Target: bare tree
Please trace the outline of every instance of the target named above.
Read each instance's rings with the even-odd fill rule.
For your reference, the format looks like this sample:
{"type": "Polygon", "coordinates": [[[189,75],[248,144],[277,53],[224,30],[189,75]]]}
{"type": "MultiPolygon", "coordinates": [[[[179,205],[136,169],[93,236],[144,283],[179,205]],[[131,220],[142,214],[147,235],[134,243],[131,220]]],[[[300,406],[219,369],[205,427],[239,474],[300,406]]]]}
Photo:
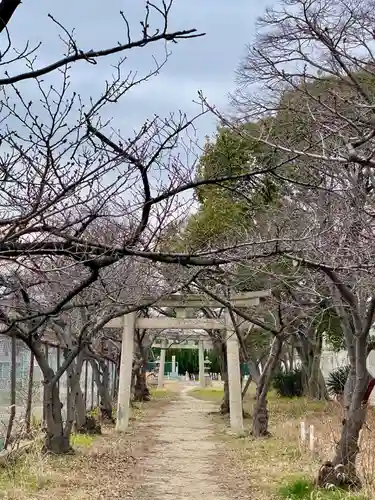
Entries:
{"type": "MultiPolygon", "coordinates": [[[[238,258],[236,247],[193,255],[159,251],[159,243],[165,230],[178,213],[182,217],[186,202],[181,201],[180,195],[198,185],[225,181],[227,176],[197,181],[194,176],[194,161],[183,163],[181,151],[175,152],[177,144],[184,145],[187,153],[194,144],[194,119],[183,115],[152,118],[129,138],[123,138],[113,123],[101,119],[103,108],[119,101],[130,89],[157,74],[165,62],[156,62],[155,69],[140,77],[124,71],[124,58],[126,51],[151,45],[160,41],[168,43],[201,36],[195,30],[169,31],[169,20],[172,2],[156,4],[147,1],[140,37],[133,39],[128,21],[123,14],[125,40],[110,47],[87,51],[82,48],[71,32],[50,16],[66,46],[66,53],[42,67],[38,66],[38,47],[14,48],[10,28],[12,16],[22,3],[3,0],[0,4],[0,31],[8,43],[1,55],[1,64],[5,71],[1,80],[1,150],[0,226],[1,230],[0,257],[3,263],[0,319],[3,332],[21,339],[30,349],[42,371],[44,380],[44,402],[47,429],[46,448],[58,452],[69,450],[69,436],[79,395],[79,378],[84,351],[112,317],[144,307],[139,290],[140,279],[130,279],[133,270],[156,263],[145,289],[151,298],[180,287],[183,280],[176,280],[173,287],[160,284],[163,266],[214,266],[238,258]],[[70,69],[73,64],[86,64],[88,69],[99,59],[118,54],[119,58],[111,81],[104,81],[101,95],[96,98],[77,94],[71,86],[70,69]],[[48,328],[53,328],[64,348],[64,362],[56,372],[52,369],[42,349],[42,338],[48,328]],[[67,369],[70,381],[67,422],[63,422],[57,382],[67,369]],[[40,100],[32,101],[21,82],[26,81],[40,100]],[[114,277],[117,273],[127,285],[121,291],[114,277]],[[156,17],[161,21],[160,26],[151,27],[151,19],[156,17]],[[47,79],[53,74],[60,77],[58,84],[47,79]],[[12,69],[21,65],[26,69],[21,74],[12,69]],[[79,325],[73,315],[81,317],[79,325]]],[[[261,170],[242,175],[243,178],[258,175],[261,170]]],[[[189,269],[186,274],[191,278],[196,271],[189,269]]]]}
{"type": "MultiPolygon", "coordinates": [[[[284,0],[279,7],[267,10],[259,23],[257,37],[238,71],[239,90],[235,96],[235,102],[245,119],[257,121],[257,133],[252,130],[248,138],[273,150],[279,161],[279,169],[274,171],[276,176],[294,186],[289,199],[300,200],[296,208],[300,216],[297,232],[308,226],[316,228],[311,238],[300,243],[298,251],[289,253],[288,257],[311,271],[313,277],[317,271],[323,276],[330,291],[328,299],[341,321],[351,366],[346,393],[346,412],[341,435],[333,460],[319,475],[319,484],[323,486],[329,484],[359,486],[360,482],[355,466],[358,449],[358,436],[365,419],[371,377],[366,368],[369,334],[374,318],[375,305],[373,283],[373,265],[371,257],[375,242],[373,228],[374,198],[374,54],[373,50],[374,18],[372,3],[365,0],[360,2],[300,0],[284,0]]],[[[285,227],[284,235],[293,233],[285,227]]]]}
{"type": "MultiPolygon", "coordinates": [[[[0,319],[3,333],[20,338],[30,349],[43,374],[47,434],[45,444],[47,449],[57,452],[69,451],[69,436],[81,399],[79,381],[83,360],[92,342],[101,336],[103,328],[111,318],[150,305],[159,297],[189,284],[199,273],[196,268],[217,267],[231,262],[255,259],[260,256],[279,254],[279,236],[265,240],[245,238],[243,242],[197,252],[176,253],[167,248],[161,251],[161,243],[168,228],[186,216],[189,207],[182,195],[197,186],[218,184],[231,180],[248,180],[274,170],[274,165],[261,166],[239,175],[215,176],[201,180],[196,178],[194,157],[195,137],[194,123],[205,111],[191,118],[183,114],[151,118],[129,138],[125,138],[114,122],[105,120],[103,111],[125,97],[130,89],[157,74],[169,56],[168,49],[164,61],[158,62],[148,74],[139,76],[123,71],[126,51],[160,42],[170,43],[201,36],[194,30],[170,31],[169,22],[173,2],[147,3],[139,38],[132,37],[128,21],[123,14],[125,39],[109,47],[85,51],[71,32],[50,16],[66,46],[66,53],[42,67],[38,66],[38,47],[14,49],[9,29],[13,15],[22,4],[5,0],[0,3],[0,33],[9,43],[1,55],[1,65],[7,70],[0,79],[1,91],[0,220],[0,257],[2,261],[0,319]],[[120,57],[111,80],[103,82],[101,95],[96,98],[75,93],[70,80],[70,69],[73,64],[85,64],[88,70],[98,60],[116,54],[120,57]],[[53,370],[42,348],[42,337],[48,329],[53,329],[64,348],[64,361],[59,369],[53,370]],[[67,422],[63,422],[57,381],[67,370],[70,382],[67,422]],[[30,101],[22,81],[36,92],[40,102],[30,101]],[[16,64],[26,68],[21,74],[11,70],[16,64]],[[59,75],[59,85],[49,80],[49,75],[59,75]],[[160,25],[152,28],[151,18],[159,19],[160,25]]],[[[288,251],[295,250],[296,233],[283,244],[288,251]]]]}

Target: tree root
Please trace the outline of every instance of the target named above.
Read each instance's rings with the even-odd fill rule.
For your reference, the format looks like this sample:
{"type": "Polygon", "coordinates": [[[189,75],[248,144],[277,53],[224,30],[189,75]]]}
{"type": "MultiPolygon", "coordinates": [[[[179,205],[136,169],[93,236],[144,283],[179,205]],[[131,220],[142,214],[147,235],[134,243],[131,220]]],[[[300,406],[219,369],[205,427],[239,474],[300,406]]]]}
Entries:
{"type": "Polygon", "coordinates": [[[352,490],[358,490],[362,488],[362,483],[355,470],[348,471],[348,469],[342,463],[334,466],[332,462],[327,461],[322,464],[319,470],[318,476],[316,480],[316,485],[321,488],[328,489],[340,488],[347,491],[352,490]]]}
{"type": "Polygon", "coordinates": [[[100,423],[97,422],[95,418],[91,416],[87,416],[84,424],[79,427],[75,427],[75,432],[81,434],[97,435],[101,435],[102,433],[101,427],[100,423]]]}

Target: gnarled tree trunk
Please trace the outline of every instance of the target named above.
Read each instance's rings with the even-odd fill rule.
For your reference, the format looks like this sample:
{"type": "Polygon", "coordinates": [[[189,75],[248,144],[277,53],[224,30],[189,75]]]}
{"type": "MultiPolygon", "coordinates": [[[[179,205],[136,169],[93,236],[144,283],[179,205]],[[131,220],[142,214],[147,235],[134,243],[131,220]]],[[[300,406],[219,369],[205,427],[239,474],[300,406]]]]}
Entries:
{"type": "Polygon", "coordinates": [[[332,462],[325,462],[319,471],[318,484],[321,488],[330,485],[351,488],[361,488],[361,481],[357,472],[356,465],[356,459],[359,451],[358,442],[360,432],[365,422],[367,410],[367,405],[362,403],[363,392],[367,386],[367,382],[363,383],[357,384],[348,410],[342,423],[343,423],[340,439],[337,444],[335,454],[332,462]]]}
{"type": "Polygon", "coordinates": [[[96,434],[101,434],[101,428],[93,416],[87,416],[86,406],[83,393],[81,389],[80,382],[84,358],[84,354],[82,352],[78,357],[76,363],[72,363],[71,367],[68,370],[69,391],[68,396],[68,416],[66,424],[66,432],[68,432],[68,426],[72,429],[72,423],[74,423],[75,432],[81,433],[96,434]]]}
{"type": "Polygon", "coordinates": [[[320,367],[322,350],[322,336],[321,332],[311,331],[308,334],[310,339],[306,338],[305,336],[301,335],[296,343],[296,348],[302,363],[302,380],[304,395],[312,399],[321,400],[329,400],[329,396],[325,381],[320,367]]]}
{"type": "Polygon", "coordinates": [[[252,435],[255,437],[264,437],[269,435],[268,422],[267,395],[271,385],[273,375],[281,354],[284,339],[281,335],[277,335],[273,340],[269,356],[266,364],[259,380],[256,393],[256,399],[253,410],[252,421],[252,435]]]}
{"type": "Polygon", "coordinates": [[[44,387],[43,394],[43,407],[45,431],[44,448],[46,451],[58,454],[69,453],[71,449],[69,440],[71,436],[64,431],[64,425],[62,413],[62,404],[59,395],[59,389],[54,371],[49,365],[42,343],[33,341],[32,349],[33,353],[43,375],[43,383],[44,387]]]}
{"type": "Polygon", "coordinates": [[[147,365],[147,361],[144,354],[144,350],[141,346],[138,358],[135,362],[134,369],[134,396],[133,394],[134,401],[150,401],[150,391],[147,385],[146,376],[147,365]]]}
{"type": "Polygon", "coordinates": [[[152,340],[146,333],[146,331],[136,331],[137,347],[136,358],[133,367],[133,401],[150,401],[150,391],[147,385],[147,381],[146,376],[149,353],[150,348],[152,344],[152,340]]]}
{"type": "Polygon", "coordinates": [[[230,410],[229,399],[229,387],[228,376],[228,372],[223,372],[222,375],[222,379],[224,383],[224,393],[222,401],[220,405],[220,413],[224,415],[229,414],[230,410]]]}
{"type": "Polygon", "coordinates": [[[113,415],[113,403],[109,388],[109,370],[105,360],[101,359],[91,359],[90,361],[92,368],[94,376],[94,380],[97,387],[100,399],[100,404],[101,418],[105,421],[110,422],[114,422],[113,415]]]}
{"type": "Polygon", "coordinates": [[[344,392],[344,417],[342,423],[341,435],[336,447],[335,455],[331,462],[325,462],[320,469],[317,482],[319,486],[324,487],[332,485],[349,488],[361,488],[361,482],[356,467],[356,461],[359,450],[358,441],[360,432],[365,422],[367,410],[367,404],[372,387],[369,383],[371,379],[366,366],[368,351],[366,330],[354,330],[353,325],[347,320],[344,330],[350,363],[350,370],[344,392]]]}
{"type": "Polygon", "coordinates": [[[228,374],[227,361],[226,346],[224,342],[220,342],[220,343],[217,347],[219,354],[220,367],[221,371],[221,375],[224,387],[224,392],[223,399],[220,405],[220,413],[224,415],[229,414],[230,410],[229,399],[229,387],[228,374]]]}
{"type": "Polygon", "coordinates": [[[143,365],[137,369],[134,390],[134,401],[150,401],[150,391],[147,385],[146,376],[146,371],[143,365]]]}
{"type": "Polygon", "coordinates": [[[71,451],[70,442],[69,443],[70,434],[67,435],[64,431],[64,427],[62,415],[62,404],[59,397],[59,390],[57,384],[52,382],[54,374],[53,370],[50,368],[43,371],[44,379],[44,386],[43,403],[45,419],[46,431],[44,446],[45,450],[57,454],[67,453],[71,451]]]}
{"type": "Polygon", "coordinates": [[[84,395],[81,389],[80,385],[76,388],[75,411],[75,424],[77,429],[82,429],[84,426],[86,422],[86,407],[85,402],[84,395]]]}

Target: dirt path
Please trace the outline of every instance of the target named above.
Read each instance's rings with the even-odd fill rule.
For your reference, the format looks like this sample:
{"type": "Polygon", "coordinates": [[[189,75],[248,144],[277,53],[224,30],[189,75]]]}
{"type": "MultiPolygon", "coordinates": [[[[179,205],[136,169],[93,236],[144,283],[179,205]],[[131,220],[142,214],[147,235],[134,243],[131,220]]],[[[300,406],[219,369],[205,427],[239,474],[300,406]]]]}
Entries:
{"type": "Polygon", "coordinates": [[[127,433],[118,434],[112,429],[104,428],[104,434],[88,446],[77,445],[77,454],[59,457],[41,455],[37,446],[34,453],[27,454],[11,476],[6,469],[0,470],[0,482],[1,498],[12,500],[45,500],[55,498],[62,500],[102,500],[106,499],[133,500],[249,500],[249,487],[247,483],[247,473],[242,472],[241,464],[231,452],[231,447],[219,436],[217,422],[207,413],[217,409],[217,404],[196,399],[186,394],[192,386],[180,386],[139,407],[127,433]]]}
{"type": "Polygon", "coordinates": [[[168,404],[164,413],[151,422],[146,422],[142,424],[153,428],[154,445],[151,452],[138,460],[137,469],[139,474],[137,487],[133,498],[137,500],[163,500],[167,499],[180,500],[186,499],[193,500],[232,500],[235,495],[227,496],[224,492],[216,466],[222,452],[222,459],[225,460],[225,451],[222,443],[217,442],[214,433],[214,427],[207,414],[215,408],[213,404],[193,398],[186,393],[192,387],[185,387],[177,398],[168,404]]]}

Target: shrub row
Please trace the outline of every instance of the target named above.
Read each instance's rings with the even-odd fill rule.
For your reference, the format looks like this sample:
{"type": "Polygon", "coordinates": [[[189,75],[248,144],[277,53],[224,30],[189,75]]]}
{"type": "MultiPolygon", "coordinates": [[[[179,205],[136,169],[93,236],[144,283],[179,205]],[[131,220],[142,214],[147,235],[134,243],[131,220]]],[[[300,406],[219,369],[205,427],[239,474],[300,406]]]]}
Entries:
{"type": "MultiPolygon", "coordinates": [[[[303,394],[303,374],[301,369],[299,368],[287,372],[281,371],[276,372],[273,379],[273,387],[278,395],[284,397],[301,397],[303,394]]],[[[331,396],[339,396],[343,395],[345,383],[347,379],[349,371],[349,366],[345,365],[337,368],[330,373],[327,380],[327,387],[328,391],[331,396]]]]}

